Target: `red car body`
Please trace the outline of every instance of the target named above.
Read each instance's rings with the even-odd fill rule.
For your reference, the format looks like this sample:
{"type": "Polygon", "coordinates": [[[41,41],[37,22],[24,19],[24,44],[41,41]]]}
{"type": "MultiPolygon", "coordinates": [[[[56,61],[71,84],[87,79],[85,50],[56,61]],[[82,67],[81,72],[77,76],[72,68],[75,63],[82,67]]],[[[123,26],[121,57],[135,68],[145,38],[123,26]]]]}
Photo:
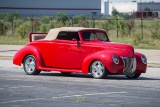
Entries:
{"type": "MultiPolygon", "coordinates": [[[[36,64],[34,69],[41,71],[58,71],[66,73],[81,73],[86,74],[90,73],[90,69],[93,68],[92,70],[97,69],[97,71],[93,71],[96,72],[106,71],[108,73],[103,75],[112,74],[123,74],[129,77],[130,78],[138,78],[140,73],[145,73],[146,71],[147,65],[147,61],[146,57],[142,54],[137,52],[134,52],[134,48],[132,46],[125,44],[120,43],[110,42],[106,32],[103,30],[93,28],[67,27],[61,27],[63,28],[51,29],[50,31],[44,39],[37,40],[33,41],[32,38],[33,33],[29,35],[30,42],[21,49],[16,53],[13,59],[13,63],[17,65],[21,66],[22,62],[25,65],[24,61],[27,56],[31,54],[34,59],[36,64]],[[98,64],[93,65],[93,61],[99,61],[102,63],[100,64],[96,63],[98,64]],[[89,36],[88,35],[90,36],[90,40],[84,39],[84,36],[89,36]],[[76,35],[75,38],[71,38],[70,35],[76,35]],[[102,38],[103,36],[106,40],[101,40],[98,38],[102,38]],[[105,69],[105,70],[100,66],[98,65],[103,65],[104,65],[105,69]],[[98,67],[102,69],[102,71],[98,70],[98,67]],[[129,74],[134,74],[133,77],[129,74]],[[136,73],[138,76],[134,77],[136,73]]],[[[30,62],[31,63],[27,65],[27,61],[25,66],[30,66],[34,67],[34,63],[33,65],[30,60],[28,63],[30,62]]],[[[104,76],[97,77],[93,76],[93,77],[98,78],[104,78],[104,76]]],[[[40,34],[42,33],[38,33],[36,34],[40,34]]]]}

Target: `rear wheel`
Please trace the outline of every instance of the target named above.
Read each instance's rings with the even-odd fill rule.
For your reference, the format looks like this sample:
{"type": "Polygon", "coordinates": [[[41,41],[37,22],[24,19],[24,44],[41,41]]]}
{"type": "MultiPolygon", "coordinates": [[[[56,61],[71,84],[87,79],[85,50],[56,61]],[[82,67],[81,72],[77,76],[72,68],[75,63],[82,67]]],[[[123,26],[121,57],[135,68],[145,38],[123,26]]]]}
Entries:
{"type": "Polygon", "coordinates": [[[138,78],[141,74],[142,73],[133,74],[135,73],[131,74],[127,74],[126,77],[130,79],[134,79],[138,78]]]}
{"type": "Polygon", "coordinates": [[[30,55],[26,56],[23,62],[24,71],[29,75],[38,75],[41,71],[36,69],[36,61],[33,55],[30,55]]]}
{"type": "Polygon", "coordinates": [[[92,62],[90,66],[90,72],[94,78],[99,79],[101,79],[106,78],[108,73],[104,65],[101,61],[95,60],[97,61],[92,62]]]}

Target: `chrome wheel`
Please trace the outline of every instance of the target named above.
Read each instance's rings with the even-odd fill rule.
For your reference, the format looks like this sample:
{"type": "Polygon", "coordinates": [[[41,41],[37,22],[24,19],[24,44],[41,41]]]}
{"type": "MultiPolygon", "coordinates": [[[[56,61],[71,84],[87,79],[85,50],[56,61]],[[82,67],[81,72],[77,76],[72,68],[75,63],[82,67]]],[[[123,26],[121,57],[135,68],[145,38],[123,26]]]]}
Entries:
{"type": "Polygon", "coordinates": [[[101,61],[95,61],[91,64],[90,69],[90,71],[92,75],[94,78],[98,78],[98,79],[106,77],[107,75],[105,67],[101,61]]]}
{"type": "Polygon", "coordinates": [[[31,55],[29,55],[25,57],[25,59],[23,63],[25,72],[30,75],[35,75],[40,73],[40,71],[36,69],[36,62],[35,58],[31,55]]]}

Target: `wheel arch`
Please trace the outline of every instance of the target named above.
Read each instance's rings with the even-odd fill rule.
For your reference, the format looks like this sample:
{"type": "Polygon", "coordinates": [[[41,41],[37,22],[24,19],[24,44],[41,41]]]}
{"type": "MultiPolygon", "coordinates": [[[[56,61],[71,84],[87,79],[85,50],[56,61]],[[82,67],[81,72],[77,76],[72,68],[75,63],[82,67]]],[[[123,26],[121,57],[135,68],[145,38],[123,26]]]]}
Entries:
{"type": "Polygon", "coordinates": [[[42,56],[38,48],[33,46],[26,46],[24,47],[18,51],[15,55],[13,59],[13,63],[17,65],[21,66],[21,65],[24,61],[25,57],[29,55],[33,55],[35,57],[36,61],[36,66],[37,68],[44,65],[44,61],[42,56]]]}
{"type": "Polygon", "coordinates": [[[90,73],[90,67],[93,62],[98,60],[99,59],[96,59],[92,60],[89,64],[88,69],[88,73],[90,73]]]}
{"type": "Polygon", "coordinates": [[[98,60],[102,62],[105,66],[106,70],[108,70],[108,65],[109,67],[108,63],[112,63],[113,62],[112,57],[112,56],[114,53],[103,51],[99,52],[98,52],[87,56],[82,62],[82,72],[86,74],[89,73],[90,67],[90,66],[94,61],[98,60]]]}
{"type": "Polygon", "coordinates": [[[136,68],[135,73],[145,73],[147,69],[147,64],[148,63],[144,64],[141,59],[141,55],[144,55],[142,53],[136,52],[134,53],[136,58],[137,64],[136,68]]]}
{"type": "MultiPolygon", "coordinates": [[[[44,66],[44,61],[42,56],[38,48],[37,48],[33,46],[29,48],[31,49],[25,54],[24,58],[23,56],[22,64],[26,56],[31,55],[33,55],[36,61],[36,65],[37,69],[40,67],[44,66]]],[[[26,51],[27,51],[27,50],[26,49],[26,51]]]]}

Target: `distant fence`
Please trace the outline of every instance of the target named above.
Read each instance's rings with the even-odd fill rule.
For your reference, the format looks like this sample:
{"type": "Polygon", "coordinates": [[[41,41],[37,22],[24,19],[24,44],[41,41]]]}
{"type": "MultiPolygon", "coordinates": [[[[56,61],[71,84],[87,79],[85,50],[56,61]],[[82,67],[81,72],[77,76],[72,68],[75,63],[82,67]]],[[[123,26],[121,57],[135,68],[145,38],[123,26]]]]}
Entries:
{"type": "MultiPolygon", "coordinates": [[[[11,31],[13,35],[14,35],[16,31],[19,27],[23,25],[26,26],[27,32],[48,32],[50,28],[66,27],[70,26],[75,27],[81,27],[98,28],[103,29],[107,31],[109,35],[119,37],[119,36],[130,35],[134,35],[136,34],[144,36],[145,35],[151,35],[156,29],[160,28],[160,19],[156,19],[150,18],[152,19],[140,18],[131,18],[126,20],[121,18],[107,18],[103,17],[99,18],[96,18],[92,16],[82,17],[84,16],[74,17],[66,17],[58,18],[54,16],[40,16],[42,17],[34,16],[29,16],[31,17],[25,16],[27,17],[23,16],[13,16],[15,17],[0,18],[0,22],[4,24],[3,29],[5,31],[11,31]]],[[[4,34],[7,35],[7,34],[8,33],[4,34]]]]}

